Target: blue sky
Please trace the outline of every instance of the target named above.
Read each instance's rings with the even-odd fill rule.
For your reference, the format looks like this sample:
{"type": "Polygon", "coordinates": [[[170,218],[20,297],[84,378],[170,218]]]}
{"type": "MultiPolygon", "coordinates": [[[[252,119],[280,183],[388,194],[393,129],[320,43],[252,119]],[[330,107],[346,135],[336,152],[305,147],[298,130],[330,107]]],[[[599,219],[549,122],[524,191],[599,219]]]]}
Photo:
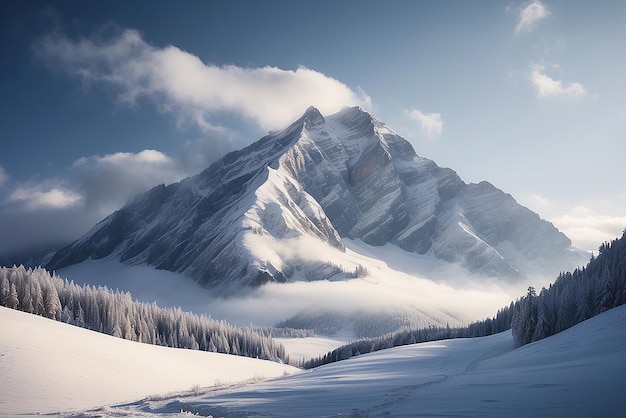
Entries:
{"type": "Polygon", "coordinates": [[[0,145],[0,253],[40,243],[76,238],[135,194],[161,182],[168,183],[196,173],[229,150],[240,148],[296,119],[310,104],[329,114],[346,105],[361,105],[411,142],[418,153],[454,170],[467,182],[489,181],[558,226],[580,247],[590,249],[621,234],[626,224],[626,141],[626,1],[555,1],[540,2],[376,1],[82,2],[3,2],[0,6],[1,84],[0,145]]]}

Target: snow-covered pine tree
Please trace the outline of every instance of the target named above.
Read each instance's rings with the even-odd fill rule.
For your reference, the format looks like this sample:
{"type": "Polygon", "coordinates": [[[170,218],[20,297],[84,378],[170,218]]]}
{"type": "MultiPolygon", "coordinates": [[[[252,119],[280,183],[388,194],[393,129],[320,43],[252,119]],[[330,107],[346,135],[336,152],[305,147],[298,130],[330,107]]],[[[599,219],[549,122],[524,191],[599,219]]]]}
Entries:
{"type": "Polygon", "coordinates": [[[55,286],[51,281],[45,290],[43,301],[44,307],[44,315],[48,318],[52,319],[59,320],[61,315],[62,309],[58,294],[55,286]]]}
{"type": "Polygon", "coordinates": [[[530,341],[537,341],[542,339],[550,335],[551,326],[548,314],[548,309],[547,304],[543,302],[544,297],[540,297],[537,306],[537,322],[532,336],[530,341]]]}
{"type": "MultiPolygon", "coordinates": [[[[599,256],[591,258],[587,266],[575,270],[571,273],[562,273],[546,292],[542,292],[537,298],[539,303],[543,305],[543,310],[547,321],[550,325],[548,335],[542,329],[533,333],[532,342],[542,336],[547,336],[561,331],[598,314],[605,310],[622,305],[626,300],[626,229],[622,237],[600,246],[599,256]]],[[[525,335],[527,324],[520,320],[523,316],[521,312],[514,312],[514,317],[512,322],[513,334],[517,341],[523,344],[526,340],[525,335]]],[[[526,300],[528,296],[519,301],[522,309],[527,309],[526,300]]]]}
{"type": "Polygon", "coordinates": [[[5,271],[3,270],[4,271],[0,271],[0,306],[7,306],[10,293],[10,284],[7,279],[5,271]]]}
{"type": "Polygon", "coordinates": [[[13,309],[17,309],[19,305],[18,293],[17,292],[15,284],[11,283],[10,287],[9,296],[7,300],[7,307],[13,309]]]}

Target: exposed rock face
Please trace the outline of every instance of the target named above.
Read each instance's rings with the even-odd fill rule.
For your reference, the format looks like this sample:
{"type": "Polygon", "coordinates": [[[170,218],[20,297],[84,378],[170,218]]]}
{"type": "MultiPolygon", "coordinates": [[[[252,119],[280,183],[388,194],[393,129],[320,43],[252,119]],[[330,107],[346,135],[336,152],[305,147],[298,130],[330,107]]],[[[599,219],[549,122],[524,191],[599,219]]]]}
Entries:
{"type": "Polygon", "coordinates": [[[348,108],[325,118],[314,108],[309,108],[302,117],[283,130],[264,137],[244,149],[228,154],[198,175],[168,186],[157,186],[99,223],[84,237],[57,253],[47,266],[59,268],[91,258],[113,256],[126,263],[147,263],[161,269],[182,272],[203,284],[229,291],[270,281],[285,281],[291,276],[295,261],[286,259],[278,248],[289,238],[308,237],[322,245],[343,249],[341,237],[355,238],[375,246],[392,243],[409,252],[432,254],[443,261],[460,263],[470,271],[494,276],[517,277],[528,263],[546,268],[569,258],[571,241],[551,224],[517,203],[513,198],[486,182],[465,184],[453,170],[439,167],[432,161],[417,155],[410,144],[378,120],[359,108],[348,108]],[[264,235],[264,249],[254,245],[253,235],[264,235]]]}

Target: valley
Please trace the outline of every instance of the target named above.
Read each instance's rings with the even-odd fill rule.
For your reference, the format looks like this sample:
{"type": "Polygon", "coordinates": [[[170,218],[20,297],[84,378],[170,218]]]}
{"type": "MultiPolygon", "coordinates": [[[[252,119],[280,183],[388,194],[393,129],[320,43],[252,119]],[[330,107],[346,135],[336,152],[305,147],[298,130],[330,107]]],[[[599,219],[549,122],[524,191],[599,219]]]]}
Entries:
{"type": "Polygon", "coordinates": [[[0,307],[0,351],[3,370],[0,387],[4,395],[0,407],[3,416],[62,413],[64,417],[92,417],[106,415],[120,417],[184,416],[265,417],[384,416],[427,416],[440,415],[488,417],[513,416],[620,416],[624,409],[619,389],[625,385],[626,305],[606,312],[552,337],[515,349],[510,332],[480,338],[448,340],[399,347],[353,358],[305,372],[275,363],[217,354],[171,349],[130,342],[0,307]],[[24,367],[34,369],[29,374],[24,367]]]}

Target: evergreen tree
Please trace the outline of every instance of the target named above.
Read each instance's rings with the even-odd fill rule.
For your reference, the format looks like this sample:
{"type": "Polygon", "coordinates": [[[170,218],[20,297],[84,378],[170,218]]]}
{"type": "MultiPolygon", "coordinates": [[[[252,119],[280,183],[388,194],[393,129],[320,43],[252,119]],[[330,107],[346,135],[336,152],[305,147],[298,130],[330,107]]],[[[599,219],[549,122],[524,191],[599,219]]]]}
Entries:
{"type": "Polygon", "coordinates": [[[10,284],[7,278],[6,279],[6,275],[3,270],[1,274],[0,272],[0,306],[7,306],[10,294],[10,284]]]}
{"type": "Polygon", "coordinates": [[[50,285],[46,290],[44,298],[44,305],[45,307],[44,314],[47,318],[56,319],[60,319],[61,312],[62,310],[61,305],[57,291],[55,285],[50,285]]]}
{"type": "Polygon", "coordinates": [[[550,335],[550,323],[548,317],[546,304],[542,300],[537,305],[537,322],[532,336],[530,341],[537,341],[542,339],[550,335]]]}
{"type": "Polygon", "coordinates": [[[283,347],[264,335],[262,329],[258,330],[253,328],[241,329],[235,328],[222,321],[215,321],[203,315],[199,316],[177,309],[163,309],[154,304],[149,305],[132,301],[130,294],[121,292],[113,292],[105,287],[77,286],[72,282],[65,281],[53,276],[43,269],[25,269],[21,266],[12,268],[0,267],[0,303],[12,308],[47,316],[54,319],[135,341],[193,349],[200,349],[255,357],[277,361],[289,361],[283,347]],[[34,300],[41,300],[34,303],[31,293],[43,292],[40,299],[37,295],[34,300]]]}
{"type": "Polygon", "coordinates": [[[605,311],[619,305],[616,304],[617,300],[617,295],[621,293],[618,288],[614,276],[610,274],[610,273],[607,267],[603,272],[602,277],[603,286],[600,299],[600,311],[605,311]]]}
{"type": "Polygon", "coordinates": [[[17,309],[19,305],[18,293],[17,292],[15,284],[11,283],[10,288],[9,295],[8,297],[6,306],[9,308],[13,309],[17,309]]]}

